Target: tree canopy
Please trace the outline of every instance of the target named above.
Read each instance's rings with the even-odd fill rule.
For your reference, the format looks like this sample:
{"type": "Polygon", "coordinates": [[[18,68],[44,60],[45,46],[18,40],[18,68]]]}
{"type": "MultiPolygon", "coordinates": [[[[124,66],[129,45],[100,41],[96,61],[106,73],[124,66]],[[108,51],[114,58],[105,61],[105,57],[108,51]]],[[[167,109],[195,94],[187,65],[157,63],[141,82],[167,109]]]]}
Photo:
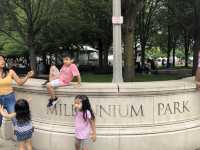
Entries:
{"type": "MultiPolygon", "coordinates": [[[[36,56],[51,53],[59,53],[66,51],[78,50],[84,45],[89,45],[99,50],[99,65],[106,68],[108,64],[108,56],[109,52],[112,48],[112,0],[26,0],[0,0],[0,52],[9,55],[15,54],[20,55],[29,55],[32,68],[36,70],[36,56]]],[[[188,67],[188,58],[193,55],[193,71],[195,72],[197,64],[198,53],[200,49],[200,0],[167,0],[122,0],[122,15],[124,16],[123,33],[123,43],[124,51],[123,55],[124,63],[124,77],[126,81],[132,81],[134,78],[135,61],[139,51],[141,51],[141,62],[143,67],[146,59],[152,56],[158,56],[167,57],[169,66],[175,66],[175,57],[178,56],[185,60],[185,66],[188,67]],[[173,56],[172,63],[169,59],[173,56]]]]}

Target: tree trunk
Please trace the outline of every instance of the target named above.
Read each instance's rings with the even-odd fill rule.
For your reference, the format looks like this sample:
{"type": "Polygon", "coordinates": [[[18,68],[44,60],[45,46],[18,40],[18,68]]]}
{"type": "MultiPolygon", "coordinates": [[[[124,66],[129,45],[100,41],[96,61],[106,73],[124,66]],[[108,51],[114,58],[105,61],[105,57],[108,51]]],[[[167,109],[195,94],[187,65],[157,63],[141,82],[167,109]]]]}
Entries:
{"type": "Polygon", "coordinates": [[[188,67],[188,63],[189,53],[190,42],[189,39],[190,41],[188,33],[186,31],[184,34],[184,40],[185,54],[185,67],[188,67]]]}
{"type": "Polygon", "coordinates": [[[103,67],[105,70],[108,66],[108,51],[109,50],[105,49],[102,51],[104,52],[103,55],[103,67]]]}
{"type": "Polygon", "coordinates": [[[173,67],[175,67],[176,63],[176,58],[175,60],[176,54],[176,44],[174,42],[173,47],[173,67]]]}
{"type": "Polygon", "coordinates": [[[125,41],[124,44],[124,81],[128,82],[132,82],[134,80],[135,74],[135,50],[133,49],[134,35],[134,29],[129,29],[131,30],[127,29],[130,27],[127,27],[124,37],[125,38],[124,41],[125,41]]]}
{"type": "Polygon", "coordinates": [[[27,65],[26,63],[27,70],[30,69],[30,57],[28,53],[26,56],[27,65]]]}
{"type": "Polygon", "coordinates": [[[139,29],[140,35],[138,36],[140,36],[141,52],[141,63],[143,69],[145,65],[145,56],[146,40],[146,23],[147,19],[146,21],[147,18],[145,16],[146,8],[145,4],[142,8],[142,9],[139,15],[139,29]]]}
{"type": "Polygon", "coordinates": [[[189,48],[188,48],[186,49],[185,50],[185,67],[188,67],[188,63],[189,53],[189,48]]]}
{"type": "Polygon", "coordinates": [[[37,75],[37,65],[36,58],[35,49],[34,48],[30,48],[30,66],[33,71],[34,71],[35,75],[37,75]]]}
{"type": "Polygon", "coordinates": [[[141,41],[141,59],[142,69],[144,67],[145,63],[145,51],[146,43],[143,41],[141,41]]]}
{"type": "Polygon", "coordinates": [[[100,38],[98,42],[99,56],[99,67],[102,68],[103,64],[103,44],[101,39],[100,38]]]}
{"type": "Polygon", "coordinates": [[[193,51],[194,51],[193,56],[194,60],[193,58],[193,65],[192,74],[195,75],[196,73],[197,68],[198,64],[198,59],[199,55],[198,57],[200,50],[200,39],[197,39],[194,44],[193,51]]]}
{"type": "Polygon", "coordinates": [[[135,0],[130,1],[124,0],[123,0],[122,11],[123,9],[124,23],[123,27],[124,31],[124,36],[123,34],[124,40],[124,59],[123,57],[124,63],[124,70],[123,74],[124,78],[124,81],[129,82],[130,82],[134,81],[135,75],[135,54],[134,43],[135,37],[134,39],[135,34],[136,14],[137,16],[138,9],[140,5],[143,1],[135,0]]]}
{"type": "Polygon", "coordinates": [[[171,67],[170,66],[170,59],[172,47],[171,44],[172,46],[171,41],[171,30],[169,25],[168,28],[168,44],[167,57],[167,68],[171,67]]]}
{"type": "Polygon", "coordinates": [[[36,77],[38,73],[37,71],[37,67],[36,54],[35,55],[36,51],[35,53],[34,42],[33,37],[34,37],[31,33],[33,32],[28,32],[27,39],[27,46],[29,50],[30,58],[30,64],[31,70],[33,70],[36,77]]]}
{"type": "Polygon", "coordinates": [[[43,63],[46,65],[47,63],[46,58],[46,54],[45,52],[42,56],[43,63]]]}

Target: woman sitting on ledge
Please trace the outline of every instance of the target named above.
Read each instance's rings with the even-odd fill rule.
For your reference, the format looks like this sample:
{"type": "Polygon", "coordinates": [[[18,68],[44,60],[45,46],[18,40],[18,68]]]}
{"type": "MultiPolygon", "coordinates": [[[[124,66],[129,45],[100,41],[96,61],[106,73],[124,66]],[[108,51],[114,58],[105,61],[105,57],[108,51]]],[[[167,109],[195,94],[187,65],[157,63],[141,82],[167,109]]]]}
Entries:
{"type": "MultiPolygon", "coordinates": [[[[28,72],[28,74],[22,79],[20,79],[18,75],[14,72],[16,71],[6,69],[5,66],[5,59],[3,55],[0,55],[0,105],[1,105],[6,109],[8,113],[13,113],[16,101],[14,90],[12,86],[13,80],[19,85],[21,85],[25,84],[28,79],[34,75],[33,71],[28,72]]],[[[2,124],[2,117],[0,114],[0,127],[2,124]]],[[[13,119],[13,123],[15,123],[14,121],[13,119]]]]}

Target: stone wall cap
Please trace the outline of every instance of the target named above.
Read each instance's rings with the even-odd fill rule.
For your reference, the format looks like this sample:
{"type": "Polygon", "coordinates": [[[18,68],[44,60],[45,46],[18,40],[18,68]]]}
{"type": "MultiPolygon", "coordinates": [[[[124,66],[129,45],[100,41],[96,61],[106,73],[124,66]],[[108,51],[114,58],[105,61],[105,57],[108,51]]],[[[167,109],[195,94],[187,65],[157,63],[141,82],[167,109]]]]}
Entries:
{"type": "MultiPolygon", "coordinates": [[[[57,94],[68,93],[76,93],[74,94],[81,93],[88,93],[95,94],[97,95],[101,93],[102,94],[109,94],[110,92],[111,96],[113,93],[118,94],[155,94],[155,93],[159,94],[159,92],[165,92],[163,93],[170,92],[179,92],[189,90],[195,90],[196,86],[194,81],[194,77],[189,77],[191,78],[186,78],[178,80],[163,81],[143,82],[122,83],[117,84],[115,83],[91,83],[83,82],[80,87],[76,87],[74,82],[72,85],[58,88],[55,90],[59,93],[57,94]]],[[[44,80],[40,79],[35,79],[31,78],[24,86],[19,86],[13,85],[18,89],[24,90],[26,91],[31,90],[32,92],[36,91],[38,92],[39,91],[45,93],[47,92],[46,87],[41,86],[43,82],[44,84],[44,80]]]]}
{"type": "Polygon", "coordinates": [[[140,82],[124,83],[120,83],[119,86],[119,92],[121,93],[125,93],[142,92],[155,92],[170,91],[187,90],[192,90],[196,89],[196,84],[195,86],[194,78],[192,77],[188,78],[186,78],[178,80],[162,81],[144,82],[140,82]]]}

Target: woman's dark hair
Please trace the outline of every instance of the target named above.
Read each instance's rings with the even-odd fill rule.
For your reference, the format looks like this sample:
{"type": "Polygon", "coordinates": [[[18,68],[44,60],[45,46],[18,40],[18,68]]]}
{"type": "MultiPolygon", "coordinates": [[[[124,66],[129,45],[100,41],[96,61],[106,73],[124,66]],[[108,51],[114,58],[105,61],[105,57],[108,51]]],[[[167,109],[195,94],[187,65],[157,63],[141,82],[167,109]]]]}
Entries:
{"type": "Polygon", "coordinates": [[[27,100],[23,99],[19,99],[16,103],[15,105],[16,119],[19,124],[21,124],[29,122],[31,119],[31,115],[29,107],[29,102],[28,104],[27,100]]]}
{"type": "MultiPolygon", "coordinates": [[[[9,71],[8,67],[7,69],[6,66],[4,66],[2,74],[2,78],[5,78],[7,75],[9,71]]],[[[0,58],[1,56],[5,61],[5,56],[0,54],[0,58]]]]}
{"type": "Polygon", "coordinates": [[[82,103],[82,107],[83,117],[86,122],[88,118],[87,113],[88,110],[91,114],[91,119],[94,120],[95,120],[95,116],[93,111],[91,107],[91,105],[89,101],[89,98],[87,96],[83,95],[78,95],[78,97],[77,95],[75,99],[80,99],[82,103]]]}

